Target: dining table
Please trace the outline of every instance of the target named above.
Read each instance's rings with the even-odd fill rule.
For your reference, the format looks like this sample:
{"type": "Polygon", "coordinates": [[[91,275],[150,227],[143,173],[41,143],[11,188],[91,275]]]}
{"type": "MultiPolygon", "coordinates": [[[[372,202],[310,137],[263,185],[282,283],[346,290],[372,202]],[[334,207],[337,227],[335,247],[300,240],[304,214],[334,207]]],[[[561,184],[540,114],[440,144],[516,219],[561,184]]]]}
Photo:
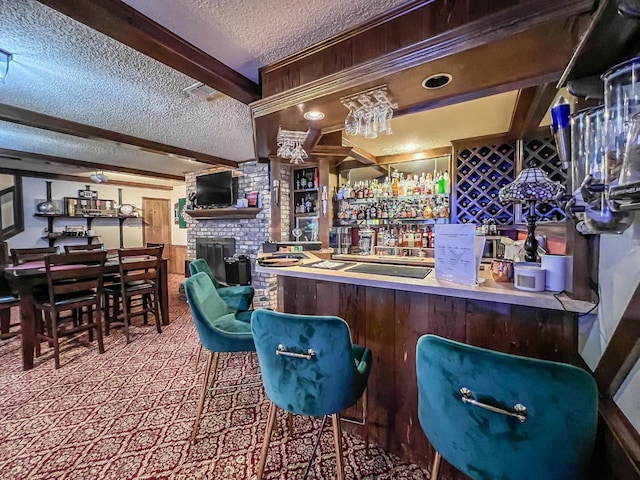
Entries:
{"type": "MultiPolygon", "coordinates": [[[[13,288],[19,292],[20,298],[20,314],[21,336],[23,370],[28,370],[34,368],[34,353],[36,338],[34,299],[34,288],[47,283],[45,261],[30,262],[15,266],[11,265],[0,265],[0,269],[13,288]]],[[[161,320],[163,325],[168,325],[170,321],[169,317],[168,296],[168,259],[162,257],[159,268],[159,299],[161,320]]],[[[104,268],[104,275],[119,274],[119,260],[117,256],[107,256],[104,268]]]]}

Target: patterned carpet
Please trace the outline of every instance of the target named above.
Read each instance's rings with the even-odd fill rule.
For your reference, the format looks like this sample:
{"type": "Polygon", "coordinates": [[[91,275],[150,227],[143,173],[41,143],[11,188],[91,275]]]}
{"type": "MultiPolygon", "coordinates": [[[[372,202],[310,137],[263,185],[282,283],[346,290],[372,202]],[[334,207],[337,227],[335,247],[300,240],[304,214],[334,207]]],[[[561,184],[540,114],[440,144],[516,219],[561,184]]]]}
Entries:
{"type": "MultiPolygon", "coordinates": [[[[83,339],[72,339],[63,346],[60,370],[54,370],[50,350],[45,346],[43,356],[36,359],[36,367],[26,373],[21,370],[18,338],[0,343],[0,479],[250,479],[254,478],[267,417],[268,403],[261,386],[216,391],[206,402],[197,445],[191,446],[188,440],[193,425],[199,386],[204,368],[194,371],[195,350],[199,340],[187,308],[173,293],[170,303],[172,323],[157,335],[154,326],[133,325],[130,345],[126,345],[121,331],[117,330],[105,339],[105,353],[99,356],[96,343],[90,344],[83,339]]],[[[301,479],[321,420],[295,417],[293,437],[285,432],[272,438],[265,479],[301,479]]],[[[416,466],[405,463],[377,448],[371,448],[369,457],[365,456],[364,442],[357,437],[344,434],[345,473],[348,479],[428,479],[428,473],[416,466]]],[[[230,387],[261,379],[255,354],[222,354],[218,385],[230,387]]],[[[320,479],[336,478],[331,429],[327,427],[309,478],[320,479]]],[[[177,292],[178,276],[172,276],[171,292],[177,292]]]]}

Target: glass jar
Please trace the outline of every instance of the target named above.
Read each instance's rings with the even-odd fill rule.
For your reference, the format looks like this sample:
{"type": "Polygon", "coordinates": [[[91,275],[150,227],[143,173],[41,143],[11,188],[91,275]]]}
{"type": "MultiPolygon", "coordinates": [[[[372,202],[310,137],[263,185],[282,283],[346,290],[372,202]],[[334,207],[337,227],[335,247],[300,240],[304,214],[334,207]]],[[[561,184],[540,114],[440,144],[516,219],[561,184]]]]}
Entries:
{"type": "Polygon", "coordinates": [[[359,245],[360,255],[371,255],[373,248],[373,240],[375,233],[374,229],[367,228],[363,228],[365,229],[360,229],[359,234],[359,245]]]}
{"type": "Polygon", "coordinates": [[[605,105],[605,136],[606,158],[606,185],[616,184],[622,167],[628,127],[631,118],[640,112],[640,57],[636,57],[614,67],[601,76],[604,83],[605,105]]]}

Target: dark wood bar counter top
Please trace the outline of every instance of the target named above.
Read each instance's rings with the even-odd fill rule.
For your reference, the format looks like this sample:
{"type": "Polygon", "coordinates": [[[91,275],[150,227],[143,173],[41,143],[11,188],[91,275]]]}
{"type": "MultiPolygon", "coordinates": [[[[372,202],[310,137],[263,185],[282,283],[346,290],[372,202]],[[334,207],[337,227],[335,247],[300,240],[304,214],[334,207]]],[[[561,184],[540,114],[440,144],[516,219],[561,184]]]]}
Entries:
{"type": "MultiPolygon", "coordinates": [[[[351,273],[347,269],[331,270],[302,266],[290,267],[257,267],[257,271],[278,275],[278,310],[286,312],[303,314],[336,315],[345,319],[350,327],[353,341],[371,348],[374,358],[368,389],[368,419],[365,427],[347,426],[362,435],[366,428],[370,442],[407,460],[425,466],[433,459],[433,452],[419,424],[415,359],[416,344],[419,337],[429,333],[474,345],[513,354],[583,365],[578,350],[578,312],[587,311],[593,304],[563,298],[567,312],[550,292],[525,292],[517,290],[510,284],[497,284],[488,278],[481,286],[457,285],[435,279],[433,270],[425,279],[400,278],[378,275],[351,273]]],[[[460,480],[468,478],[447,465],[443,465],[445,478],[460,480]]],[[[318,262],[311,252],[305,252],[309,258],[305,264],[318,262]]],[[[347,412],[359,417],[361,412],[347,412]]]]}

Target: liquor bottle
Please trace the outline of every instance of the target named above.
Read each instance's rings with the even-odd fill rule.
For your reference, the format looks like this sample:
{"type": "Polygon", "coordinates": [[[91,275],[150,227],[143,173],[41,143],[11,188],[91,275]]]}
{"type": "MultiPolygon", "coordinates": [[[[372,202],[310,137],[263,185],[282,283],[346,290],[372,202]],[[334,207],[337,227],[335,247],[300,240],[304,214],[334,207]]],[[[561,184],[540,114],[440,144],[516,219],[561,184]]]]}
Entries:
{"type": "Polygon", "coordinates": [[[398,174],[394,175],[392,186],[392,192],[394,197],[398,197],[399,191],[399,187],[397,175],[398,174]]]}
{"type": "Polygon", "coordinates": [[[403,179],[403,175],[401,172],[400,177],[400,178],[398,182],[398,196],[406,196],[407,192],[406,191],[406,182],[404,178],[403,179]]]}
{"type": "Polygon", "coordinates": [[[438,180],[437,184],[438,183],[437,193],[440,194],[444,194],[445,192],[445,180],[444,175],[441,171],[439,174],[438,180]]]}

